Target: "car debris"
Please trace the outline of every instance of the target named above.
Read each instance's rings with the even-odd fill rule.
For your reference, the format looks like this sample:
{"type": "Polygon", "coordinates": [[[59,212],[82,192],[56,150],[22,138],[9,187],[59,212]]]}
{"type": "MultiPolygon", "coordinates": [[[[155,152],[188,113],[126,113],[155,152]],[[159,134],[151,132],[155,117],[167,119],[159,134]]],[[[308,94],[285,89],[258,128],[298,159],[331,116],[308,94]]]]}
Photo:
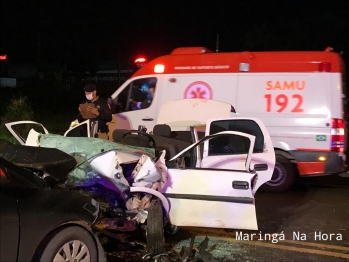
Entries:
{"type": "Polygon", "coordinates": [[[206,236],[203,241],[196,246],[194,246],[196,236],[192,236],[189,246],[182,246],[181,250],[179,251],[172,249],[168,251],[161,254],[153,255],[149,253],[144,255],[142,258],[144,261],[155,262],[199,262],[197,261],[204,262],[226,262],[233,261],[228,258],[224,258],[218,259],[214,257],[211,253],[215,248],[215,245],[209,248],[208,249],[209,238],[206,236]]]}

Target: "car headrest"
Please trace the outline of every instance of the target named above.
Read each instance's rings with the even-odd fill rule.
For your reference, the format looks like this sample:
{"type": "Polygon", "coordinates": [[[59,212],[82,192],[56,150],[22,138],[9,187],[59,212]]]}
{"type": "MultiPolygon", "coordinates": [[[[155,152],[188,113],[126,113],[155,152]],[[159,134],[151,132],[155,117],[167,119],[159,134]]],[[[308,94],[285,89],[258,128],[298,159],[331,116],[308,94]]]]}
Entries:
{"type": "Polygon", "coordinates": [[[120,142],[122,139],[124,134],[130,131],[131,130],[121,129],[115,129],[112,134],[113,140],[115,142],[120,142]]]}
{"type": "Polygon", "coordinates": [[[153,130],[153,134],[158,136],[171,137],[171,127],[165,124],[158,124],[154,126],[153,130]]]}

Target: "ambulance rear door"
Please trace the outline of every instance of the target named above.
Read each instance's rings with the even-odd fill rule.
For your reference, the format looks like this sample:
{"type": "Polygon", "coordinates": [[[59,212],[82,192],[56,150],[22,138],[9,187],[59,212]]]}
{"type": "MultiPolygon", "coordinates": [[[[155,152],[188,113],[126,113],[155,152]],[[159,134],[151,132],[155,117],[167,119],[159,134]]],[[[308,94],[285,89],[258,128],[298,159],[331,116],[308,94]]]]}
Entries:
{"type": "Polygon", "coordinates": [[[240,74],[238,78],[238,97],[236,106],[236,110],[240,116],[252,116],[260,118],[266,126],[273,141],[274,147],[286,150],[329,150],[331,146],[331,88],[330,74],[320,73],[254,73],[240,74]]]}

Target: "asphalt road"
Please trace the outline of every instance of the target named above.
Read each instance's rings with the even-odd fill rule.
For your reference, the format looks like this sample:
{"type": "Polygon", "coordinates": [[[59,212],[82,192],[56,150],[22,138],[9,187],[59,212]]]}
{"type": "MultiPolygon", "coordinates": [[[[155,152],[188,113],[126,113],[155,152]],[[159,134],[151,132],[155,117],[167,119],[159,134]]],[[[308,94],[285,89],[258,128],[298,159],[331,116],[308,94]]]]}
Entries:
{"type": "MultiPolygon", "coordinates": [[[[198,247],[207,236],[208,244],[206,250],[218,261],[303,261],[316,261],[337,262],[349,261],[349,175],[343,175],[302,179],[293,189],[286,193],[280,194],[274,194],[263,192],[256,192],[256,209],[259,227],[258,231],[248,231],[202,228],[181,228],[177,234],[166,238],[166,253],[173,255],[175,249],[178,253],[182,247],[189,247],[191,239],[194,238],[194,247],[198,247]],[[256,233],[255,238],[239,239],[239,236],[246,236],[246,234],[256,233]]],[[[142,245],[132,246],[128,243],[118,244],[112,243],[107,249],[108,261],[145,261],[140,258],[145,255],[142,245]]],[[[181,261],[168,256],[159,257],[157,261],[181,261]]],[[[197,252],[196,257],[200,257],[197,252]]],[[[135,241],[130,243],[134,245],[135,241]]]]}

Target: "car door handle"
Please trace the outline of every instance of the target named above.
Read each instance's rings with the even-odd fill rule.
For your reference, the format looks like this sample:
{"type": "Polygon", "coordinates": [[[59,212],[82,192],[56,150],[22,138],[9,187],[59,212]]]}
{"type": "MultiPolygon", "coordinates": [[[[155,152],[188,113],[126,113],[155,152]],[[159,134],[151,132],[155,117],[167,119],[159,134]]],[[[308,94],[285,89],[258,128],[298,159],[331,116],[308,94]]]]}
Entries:
{"type": "Polygon", "coordinates": [[[153,121],[155,119],[151,118],[144,118],[141,120],[146,121],[153,121]]]}
{"type": "Polygon", "coordinates": [[[233,181],[232,184],[233,189],[240,189],[245,190],[249,189],[249,185],[248,182],[244,181],[233,181]]]}
{"type": "Polygon", "coordinates": [[[255,164],[254,167],[255,171],[264,171],[268,170],[268,165],[266,164],[255,164]]]}

